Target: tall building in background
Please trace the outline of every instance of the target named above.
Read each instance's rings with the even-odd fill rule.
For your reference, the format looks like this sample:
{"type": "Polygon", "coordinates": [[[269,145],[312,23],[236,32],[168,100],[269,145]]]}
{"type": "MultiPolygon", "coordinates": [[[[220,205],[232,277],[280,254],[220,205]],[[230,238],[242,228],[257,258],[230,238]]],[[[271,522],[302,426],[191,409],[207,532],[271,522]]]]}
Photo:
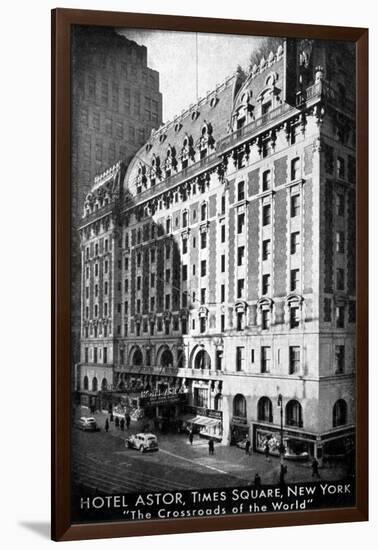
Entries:
{"type": "Polygon", "coordinates": [[[74,364],[79,360],[80,306],[80,245],[78,237],[78,227],[83,213],[84,199],[90,189],[95,176],[120,159],[127,165],[130,160],[144,142],[149,138],[152,128],[158,128],[162,121],[162,97],[159,91],[159,73],[147,67],[147,48],[125,38],[111,28],[75,26],[72,36],[72,178],[71,184],[72,200],[72,355],[74,364]]]}
{"type": "Polygon", "coordinates": [[[243,83],[233,76],[172,121],[153,133],[127,167],[120,162],[96,178],[86,201],[80,228],[82,251],[81,362],[76,376],[82,404],[104,408],[123,404],[161,422],[181,421],[226,444],[250,436],[254,449],[278,454],[282,437],[286,455],[322,456],[343,454],[353,447],[355,374],[355,124],[354,58],[346,44],[289,40],[252,69],[243,83]]]}

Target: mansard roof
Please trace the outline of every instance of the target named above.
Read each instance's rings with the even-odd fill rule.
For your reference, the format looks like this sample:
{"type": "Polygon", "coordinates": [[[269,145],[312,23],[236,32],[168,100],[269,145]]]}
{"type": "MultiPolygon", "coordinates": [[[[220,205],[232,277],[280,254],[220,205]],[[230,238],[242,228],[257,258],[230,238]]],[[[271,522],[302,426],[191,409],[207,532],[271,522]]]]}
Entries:
{"type": "MultiPolygon", "coordinates": [[[[195,150],[197,151],[198,143],[204,128],[208,127],[215,142],[230,131],[230,126],[236,79],[236,75],[232,75],[204,97],[177,116],[172,121],[168,122],[155,131],[152,131],[150,138],[136,153],[128,168],[125,179],[125,185],[134,194],[135,190],[133,186],[140,166],[151,167],[154,159],[159,158],[161,165],[167,157],[168,150],[172,150],[179,160],[186,137],[191,141],[195,150]]],[[[199,160],[198,151],[195,160],[199,160]]]]}

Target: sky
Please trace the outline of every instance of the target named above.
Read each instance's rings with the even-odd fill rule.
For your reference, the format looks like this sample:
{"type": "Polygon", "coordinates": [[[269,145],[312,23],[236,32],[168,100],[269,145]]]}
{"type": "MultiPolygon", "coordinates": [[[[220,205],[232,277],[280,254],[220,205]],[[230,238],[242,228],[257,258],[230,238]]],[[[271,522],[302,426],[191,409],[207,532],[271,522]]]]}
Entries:
{"type": "MultiPolygon", "coordinates": [[[[196,33],[137,29],[119,29],[118,31],[134,41],[147,47],[148,66],[160,72],[160,90],[163,96],[163,118],[164,122],[171,120],[196,101],[196,33]]],[[[227,77],[234,73],[239,63],[244,68],[248,67],[248,61],[251,53],[256,47],[261,39],[257,37],[233,35],[198,33],[198,90],[200,98],[213,89],[227,77]]]]}

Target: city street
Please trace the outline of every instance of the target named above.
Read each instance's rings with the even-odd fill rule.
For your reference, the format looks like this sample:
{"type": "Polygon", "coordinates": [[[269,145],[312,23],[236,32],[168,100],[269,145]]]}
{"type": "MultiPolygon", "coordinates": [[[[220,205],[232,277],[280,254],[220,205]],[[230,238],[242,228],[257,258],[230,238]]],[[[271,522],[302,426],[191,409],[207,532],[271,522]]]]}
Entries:
{"type": "MultiPolygon", "coordinates": [[[[126,437],[141,430],[141,423],[131,422],[130,429],[123,432],[111,422],[108,434],[104,429],[106,415],[98,412],[96,416],[101,431],[97,432],[85,432],[73,428],[73,475],[75,486],[108,493],[179,490],[235,486],[245,486],[253,484],[254,476],[258,471],[263,484],[277,484],[279,480],[279,458],[270,457],[268,461],[265,456],[259,453],[248,455],[242,450],[236,447],[223,446],[215,444],[215,455],[209,456],[207,441],[196,436],[191,446],[185,434],[157,434],[160,451],[142,454],[135,450],[126,448],[125,443],[126,437]]],[[[286,461],[287,470],[286,483],[310,481],[312,473],[310,463],[297,463],[286,461]]],[[[321,479],[336,481],[344,478],[344,470],[341,464],[334,467],[325,467],[320,470],[321,479]]],[[[88,415],[87,411],[81,413],[88,415]]]]}

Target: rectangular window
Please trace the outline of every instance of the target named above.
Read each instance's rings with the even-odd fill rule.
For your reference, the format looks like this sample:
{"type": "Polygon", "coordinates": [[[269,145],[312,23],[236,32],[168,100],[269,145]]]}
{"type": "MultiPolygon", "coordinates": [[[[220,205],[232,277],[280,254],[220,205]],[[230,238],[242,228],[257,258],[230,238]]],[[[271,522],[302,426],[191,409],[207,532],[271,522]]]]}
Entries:
{"type": "Polygon", "coordinates": [[[270,322],[270,310],[266,309],[263,309],[261,313],[262,324],[262,328],[263,330],[267,330],[269,328],[270,322]]]}
{"type": "Polygon", "coordinates": [[[290,346],[289,349],[289,374],[295,374],[299,373],[300,369],[300,347],[298,346],[290,346]]]}
{"type": "Polygon", "coordinates": [[[340,268],[337,268],[336,271],[336,282],[337,290],[344,290],[345,286],[345,274],[344,269],[340,268]]]}
{"type": "Polygon", "coordinates": [[[344,216],[345,212],[345,195],[340,193],[337,193],[336,196],[336,211],[338,216],[344,216]]]}
{"type": "Polygon", "coordinates": [[[187,292],[183,292],[182,295],[182,307],[185,308],[187,307],[187,292]]]}
{"type": "Polygon", "coordinates": [[[336,327],[339,328],[344,328],[345,324],[345,307],[343,306],[337,306],[336,309],[336,327]]]}
{"type": "Polygon", "coordinates": [[[181,330],[183,335],[186,335],[188,332],[187,325],[187,321],[184,317],[181,322],[181,330]]]}
{"type": "Polygon", "coordinates": [[[140,290],[141,288],[141,276],[138,276],[137,279],[137,290],[140,290]]]}
{"type": "Polygon", "coordinates": [[[245,222],[245,215],[244,213],[240,213],[238,216],[237,223],[237,228],[238,234],[242,233],[244,228],[245,222]]]}
{"type": "Polygon", "coordinates": [[[290,307],[290,328],[295,328],[299,327],[300,321],[300,314],[299,307],[295,306],[291,306],[293,307],[290,307]]]}
{"type": "Polygon", "coordinates": [[[243,298],[244,296],[244,279],[238,279],[237,284],[237,298],[243,298]]]}
{"type": "Polygon", "coordinates": [[[106,364],[108,362],[107,357],[107,347],[104,347],[103,350],[103,363],[106,364]]]}
{"type": "Polygon", "coordinates": [[[238,266],[242,266],[244,264],[245,248],[244,246],[239,246],[237,252],[237,264],[238,266]]]}
{"type": "Polygon", "coordinates": [[[294,181],[299,179],[300,175],[300,159],[297,157],[291,161],[291,181],[294,181]]]}
{"type": "Polygon", "coordinates": [[[206,319],[205,317],[201,317],[200,320],[200,333],[205,333],[206,331],[206,319]]]}
{"type": "Polygon", "coordinates": [[[271,364],[271,350],[270,346],[264,346],[262,347],[261,348],[261,371],[262,373],[266,373],[270,372],[271,364]]]}
{"type": "Polygon", "coordinates": [[[202,249],[206,248],[207,244],[207,234],[208,233],[205,232],[201,233],[201,249],[202,249]]]}
{"type": "Polygon", "coordinates": [[[201,277],[206,276],[206,260],[201,260],[201,277]]]}
{"type": "Polygon", "coordinates": [[[166,245],[166,259],[169,259],[170,257],[171,250],[171,246],[170,245],[166,245]]]}
{"type": "Polygon", "coordinates": [[[255,360],[255,350],[253,349],[251,349],[251,356],[250,354],[251,359],[251,363],[254,364],[255,360]]]}
{"type": "Polygon", "coordinates": [[[225,255],[223,255],[225,254],[221,255],[221,272],[225,272],[225,255]]]}
{"type": "Polygon", "coordinates": [[[94,351],[93,356],[93,362],[96,363],[97,363],[98,358],[97,355],[97,347],[95,347],[93,351],[94,351]]]}
{"type": "Polygon", "coordinates": [[[225,315],[223,314],[222,313],[220,318],[221,324],[221,332],[224,332],[225,330],[225,315]]]}
{"type": "Polygon", "coordinates": [[[236,371],[239,372],[244,370],[245,356],[245,349],[243,346],[240,346],[236,347],[236,371]]]}
{"type": "Polygon", "coordinates": [[[225,214],[225,208],[226,202],[224,194],[221,198],[221,214],[225,214]]]}
{"type": "Polygon", "coordinates": [[[244,329],[244,313],[242,312],[237,312],[237,331],[243,331],[244,329]]]}
{"type": "Polygon", "coordinates": [[[150,284],[152,289],[153,288],[155,287],[155,273],[151,273],[150,284]]]}
{"type": "Polygon", "coordinates": [[[300,195],[298,194],[294,194],[296,195],[292,195],[290,199],[290,214],[292,218],[298,216],[300,212],[300,195]]]}
{"type": "Polygon", "coordinates": [[[335,363],[336,361],[335,370],[336,374],[343,374],[345,370],[345,346],[343,345],[336,345],[335,348],[335,363]]]}
{"type": "Polygon", "coordinates": [[[271,252],[271,240],[269,239],[267,239],[263,241],[262,246],[262,257],[263,261],[268,260],[269,260],[271,252]]]}
{"type": "Polygon", "coordinates": [[[185,281],[187,280],[187,273],[188,273],[187,269],[187,265],[183,265],[182,268],[182,280],[185,281]]]}
{"type": "Polygon", "coordinates": [[[263,226],[270,225],[271,221],[271,205],[269,204],[263,206],[263,226]]]}
{"type": "Polygon", "coordinates": [[[85,347],[84,352],[84,359],[85,363],[88,363],[89,361],[88,347],[85,347]]]}
{"type": "Polygon", "coordinates": [[[182,241],[182,250],[183,254],[187,253],[187,248],[188,250],[187,243],[188,245],[188,240],[187,238],[183,238],[182,241]]]}
{"type": "Polygon", "coordinates": [[[137,313],[140,313],[141,309],[141,300],[139,299],[137,299],[137,313]]]}
{"type": "Polygon", "coordinates": [[[238,181],[238,201],[241,201],[245,199],[245,185],[244,181],[240,181],[239,183],[238,181]]]}
{"type": "Polygon", "coordinates": [[[225,284],[221,284],[220,291],[221,289],[220,296],[221,303],[224,303],[225,299],[225,284]]]}
{"type": "Polygon", "coordinates": [[[271,171],[269,170],[267,170],[263,172],[262,181],[262,191],[266,191],[270,189],[271,185],[271,171]]]}
{"type": "Polygon", "coordinates": [[[291,254],[295,254],[298,251],[300,242],[300,233],[298,232],[293,232],[292,234],[291,232],[290,243],[290,250],[291,254]]]}
{"type": "Polygon", "coordinates": [[[166,269],[165,274],[165,282],[168,283],[170,282],[171,274],[171,273],[170,269],[166,269]]]}
{"type": "Polygon", "coordinates": [[[222,225],[221,226],[221,242],[224,243],[225,241],[226,229],[224,224],[222,225]]]}
{"type": "Polygon", "coordinates": [[[264,274],[262,278],[262,294],[264,295],[269,294],[270,288],[270,274],[264,274]]]}
{"type": "Polygon", "coordinates": [[[201,288],[201,303],[203,306],[206,302],[206,288],[201,288]]]}
{"type": "Polygon", "coordinates": [[[167,294],[165,297],[165,309],[168,310],[170,309],[170,294],[167,294]]]}
{"type": "Polygon", "coordinates": [[[344,232],[342,232],[338,231],[337,233],[336,231],[336,252],[339,253],[344,253],[345,249],[345,236],[344,232]]]}
{"type": "Polygon", "coordinates": [[[292,269],[290,273],[290,288],[291,292],[298,291],[299,289],[299,269],[292,269]]]}
{"type": "Polygon", "coordinates": [[[192,269],[192,274],[195,275],[196,271],[196,266],[197,265],[193,264],[192,269]]]}
{"type": "Polygon", "coordinates": [[[345,179],[345,160],[341,157],[337,157],[336,165],[337,171],[337,177],[340,179],[345,179]]]}

